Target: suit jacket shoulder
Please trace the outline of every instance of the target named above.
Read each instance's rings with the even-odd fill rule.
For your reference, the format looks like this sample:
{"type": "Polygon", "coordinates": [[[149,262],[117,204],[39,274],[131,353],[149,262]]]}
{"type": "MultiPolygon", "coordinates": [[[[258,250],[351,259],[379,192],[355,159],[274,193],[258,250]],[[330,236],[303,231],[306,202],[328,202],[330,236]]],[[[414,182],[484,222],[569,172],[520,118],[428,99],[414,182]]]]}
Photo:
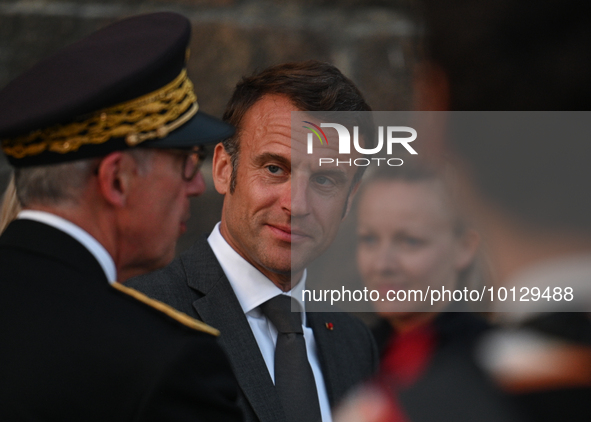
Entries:
{"type": "MultiPolygon", "coordinates": [[[[245,414],[245,421],[276,422],[286,420],[279,403],[279,399],[245,315],[218,261],[204,237],[164,269],[130,280],[129,285],[190,315],[202,320],[221,331],[220,343],[229,357],[241,389],[240,404],[245,414]]],[[[318,349],[319,357],[330,402],[334,405],[353,387],[374,373],[378,362],[376,349],[370,332],[360,320],[347,314],[335,313],[308,313],[308,324],[313,329],[318,349]]]]}
{"type": "Polygon", "coordinates": [[[99,264],[90,252],[67,234],[38,222],[19,220],[10,225],[0,239],[0,283],[3,293],[0,297],[0,334],[8,347],[0,347],[0,360],[11,364],[4,366],[0,380],[0,420],[122,421],[191,420],[239,420],[239,411],[234,403],[236,394],[235,381],[214,336],[191,328],[109,285],[99,264]]]}
{"type": "Polygon", "coordinates": [[[193,306],[193,302],[201,298],[217,284],[225,276],[217,260],[206,239],[202,238],[165,268],[128,280],[125,285],[144,293],[148,296],[165,303],[182,312],[194,318],[202,319],[193,306]]]}
{"type": "Polygon", "coordinates": [[[279,399],[251,329],[233,290],[205,236],[173,261],[167,268],[129,280],[128,285],[145,293],[149,296],[164,302],[189,315],[205,322],[220,331],[219,343],[227,354],[240,387],[238,402],[247,422],[280,422],[285,420],[285,416],[279,403],[279,399]]]}
{"type": "Polygon", "coordinates": [[[119,283],[114,283],[113,287],[117,290],[134,298],[140,302],[161,312],[165,315],[177,321],[183,325],[198,331],[210,334],[214,336],[219,336],[219,331],[208,325],[187,315],[160,301],[150,298],[144,294],[134,289],[124,286],[119,283]]]}

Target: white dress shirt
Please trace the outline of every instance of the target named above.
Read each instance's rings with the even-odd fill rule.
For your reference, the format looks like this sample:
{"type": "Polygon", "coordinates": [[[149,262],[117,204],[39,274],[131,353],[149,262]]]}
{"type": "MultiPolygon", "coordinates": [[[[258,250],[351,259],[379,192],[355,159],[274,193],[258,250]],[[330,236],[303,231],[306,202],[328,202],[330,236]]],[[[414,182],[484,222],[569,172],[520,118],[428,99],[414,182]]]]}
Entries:
{"type": "Polygon", "coordinates": [[[313,372],[316,384],[321,412],[323,422],[331,422],[332,420],[328,398],[312,329],[306,326],[305,303],[300,300],[302,291],[305,287],[306,270],[299,283],[289,292],[284,292],[258,270],[238,254],[227,242],[221,234],[218,223],[208,238],[208,242],[220,264],[236,295],[253,333],[265,362],[271,378],[274,383],[274,356],[278,333],[273,325],[262,312],[259,306],[268,300],[280,294],[291,296],[302,306],[303,330],[308,359],[313,372]]]}
{"type": "Polygon", "coordinates": [[[24,210],[18,213],[17,219],[26,219],[40,222],[55,228],[71,236],[85,247],[96,259],[102,268],[109,283],[112,284],[116,282],[116,268],[112,258],[104,247],[93,237],[87,232],[78,226],[69,221],[58,216],[47,212],[34,210],[24,210]]]}

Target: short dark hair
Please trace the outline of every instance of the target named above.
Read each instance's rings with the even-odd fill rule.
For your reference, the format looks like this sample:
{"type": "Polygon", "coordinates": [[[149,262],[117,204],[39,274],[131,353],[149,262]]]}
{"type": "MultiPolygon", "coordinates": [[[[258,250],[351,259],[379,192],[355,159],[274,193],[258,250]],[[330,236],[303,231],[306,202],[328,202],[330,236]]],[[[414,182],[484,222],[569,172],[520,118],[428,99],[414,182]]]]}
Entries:
{"type": "MultiPolygon", "coordinates": [[[[428,60],[441,67],[446,74],[450,89],[450,110],[488,111],[497,110],[589,110],[591,106],[591,18],[589,3],[576,0],[542,0],[531,3],[508,0],[423,0],[423,14],[426,24],[428,60]]],[[[591,190],[591,167],[587,164],[591,152],[591,144],[583,135],[571,136],[572,132],[559,134],[553,142],[540,141],[536,136],[525,136],[502,139],[459,137],[450,140],[450,147],[469,164],[477,188],[516,218],[537,227],[560,229],[591,230],[591,197],[585,193],[591,190]]]]}
{"type": "MultiPolygon", "coordinates": [[[[286,96],[297,108],[303,111],[372,111],[357,87],[334,66],[328,63],[312,60],[307,61],[295,62],[276,65],[265,69],[241,80],[237,85],[224,113],[223,120],[236,127],[236,133],[231,137],[223,141],[224,148],[230,156],[233,170],[231,179],[230,192],[234,191],[236,183],[236,174],[239,155],[239,140],[241,133],[241,123],[247,111],[264,96],[270,94],[277,94],[286,96]]],[[[360,180],[363,174],[364,167],[359,167],[352,185],[360,180]]]]}

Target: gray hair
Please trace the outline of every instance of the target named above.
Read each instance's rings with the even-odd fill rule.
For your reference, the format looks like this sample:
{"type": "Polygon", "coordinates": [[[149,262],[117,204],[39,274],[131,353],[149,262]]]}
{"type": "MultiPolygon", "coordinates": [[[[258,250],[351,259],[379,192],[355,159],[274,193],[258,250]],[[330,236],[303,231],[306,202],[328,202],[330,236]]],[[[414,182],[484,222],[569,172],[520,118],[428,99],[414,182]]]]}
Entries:
{"type": "MultiPolygon", "coordinates": [[[[76,204],[88,182],[99,164],[101,158],[92,158],[57,164],[19,168],[15,169],[14,178],[16,190],[16,194],[21,205],[25,208],[35,204],[53,206],[59,206],[76,204]]],[[[139,172],[146,174],[151,167],[153,149],[138,149],[124,151],[132,156],[138,164],[139,172]]]]}
{"type": "Polygon", "coordinates": [[[86,159],[58,164],[19,168],[15,169],[15,184],[18,199],[23,207],[28,207],[34,204],[54,206],[69,203],[76,203],[92,174],[94,166],[98,163],[96,159],[86,159]]]}

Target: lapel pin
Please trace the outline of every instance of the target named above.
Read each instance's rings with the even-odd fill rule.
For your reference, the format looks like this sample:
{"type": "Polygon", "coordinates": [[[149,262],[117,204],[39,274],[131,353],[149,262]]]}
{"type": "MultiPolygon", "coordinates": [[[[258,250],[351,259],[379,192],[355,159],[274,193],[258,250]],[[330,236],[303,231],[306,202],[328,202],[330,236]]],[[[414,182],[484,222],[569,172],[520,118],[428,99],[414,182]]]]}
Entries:
{"type": "Polygon", "coordinates": [[[332,331],[334,327],[333,323],[329,322],[325,323],[326,328],[331,331],[332,331]]]}

